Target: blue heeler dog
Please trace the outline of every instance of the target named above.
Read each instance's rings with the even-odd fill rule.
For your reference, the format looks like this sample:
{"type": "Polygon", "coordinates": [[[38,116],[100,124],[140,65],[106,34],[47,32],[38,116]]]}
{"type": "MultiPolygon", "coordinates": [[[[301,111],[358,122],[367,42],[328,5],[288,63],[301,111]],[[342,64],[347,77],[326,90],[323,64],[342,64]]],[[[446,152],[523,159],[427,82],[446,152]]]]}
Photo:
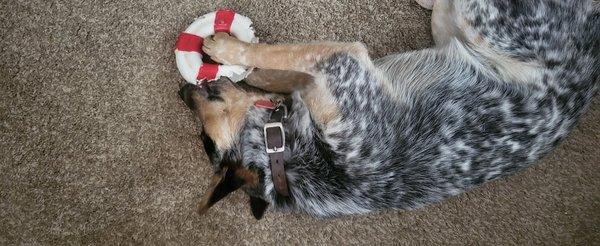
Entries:
{"type": "Polygon", "coordinates": [[[203,49],[214,61],[258,68],[243,84],[234,84],[224,79],[199,86],[187,85],[180,90],[180,95],[202,123],[201,137],[214,168],[214,175],[210,190],[200,204],[200,214],[231,192],[241,188],[248,194],[254,217],[260,218],[270,203],[276,210],[300,211],[319,217],[359,214],[381,209],[416,209],[471,189],[488,181],[507,176],[530,166],[560,143],[573,128],[590,103],[600,84],[600,7],[590,0],[419,0],[420,4],[433,9],[432,24],[435,48],[390,55],[373,61],[361,43],[261,44],[244,43],[226,34],[218,34],[206,40],[203,49]],[[264,100],[276,102],[271,105],[264,100]]]}

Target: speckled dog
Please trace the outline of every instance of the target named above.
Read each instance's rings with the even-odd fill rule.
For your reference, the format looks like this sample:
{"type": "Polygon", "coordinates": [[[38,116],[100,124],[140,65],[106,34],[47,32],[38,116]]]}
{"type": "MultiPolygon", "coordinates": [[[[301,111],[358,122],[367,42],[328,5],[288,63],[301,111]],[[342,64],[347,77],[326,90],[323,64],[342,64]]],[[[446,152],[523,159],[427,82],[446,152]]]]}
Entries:
{"type": "Polygon", "coordinates": [[[436,46],[430,49],[391,55],[372,62],[361,43],[327,43],[271,45],[243,43],[223,33],[205,41],[204,51],[219,62],[260,68],[245,83],[271,92],[289,93],[292,103],[284,126],[286,135],[285,170],[290,196],[282,196],[275,191],[264,140],[263,128],[272,110],[253,106],[256,100],[286,97],[247,88],[222,80],[200,87],[185,85],[180,92],[182,98],[196,113],[201,123],[204,146],[215,170],[211,188],[200,205],[201,213],[232,191],[241,188],[249,195],[253,214],[259,219],[270,203],[277,210],[300,211],[320,217],[365,213],[383,209],[415,209],[463,192],[483,183],[512,174],[529,166],[546,154],[565,138],[588,106],[599,85],[600,21],[599,10],[592,1],[542,0],[514,1],[505,0],[421,1],[421,5],[433,7],[432,27],[436,46]]]}

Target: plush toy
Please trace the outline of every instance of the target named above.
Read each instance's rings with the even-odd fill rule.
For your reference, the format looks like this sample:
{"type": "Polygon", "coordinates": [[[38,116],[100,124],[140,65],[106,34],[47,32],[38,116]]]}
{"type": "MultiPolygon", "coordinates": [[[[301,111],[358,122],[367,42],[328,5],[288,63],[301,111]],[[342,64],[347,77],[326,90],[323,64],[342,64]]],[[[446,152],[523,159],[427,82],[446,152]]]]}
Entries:
{"type": "Polygon", "coordinates": [[[199,17],[183,32],[178,37],[175,47],[175,53],[177,66],[184,79],[189,83],[197,85],[205,81],[210,81],[218,79],[222,76],[226,76],[235,82],[242,80],[251,72],[251,69],[240,66],[205,63],[202,59],[202,44],[204,39],[213,35],[218,32],[226,32],[245,42],[254,43],[259,42],[255,35],[251,20],[230,10],[219,10],[199,17]]]}

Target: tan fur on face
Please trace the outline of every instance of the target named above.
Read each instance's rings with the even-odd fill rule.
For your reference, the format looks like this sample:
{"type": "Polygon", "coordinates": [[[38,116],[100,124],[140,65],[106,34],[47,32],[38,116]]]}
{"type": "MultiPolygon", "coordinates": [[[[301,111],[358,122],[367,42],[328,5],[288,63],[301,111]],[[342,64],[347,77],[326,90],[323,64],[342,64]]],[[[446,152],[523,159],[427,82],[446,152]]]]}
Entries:
{"type": "Polygon", "coordinates": [[[199,94],[195,92],[192,96],[193,100],[198,104],[197,114],[203,125],[204,131],[215,143],[220,150],[224,150],[231,147],[238,136],[247,111],[257,100],[268,100],[267,96],[254,93],[248,93],[236,88],[231,82],[209,82],[212,83],[221,83],[224,85],[218,89],[223,100],[210,101],[199,94]]]}

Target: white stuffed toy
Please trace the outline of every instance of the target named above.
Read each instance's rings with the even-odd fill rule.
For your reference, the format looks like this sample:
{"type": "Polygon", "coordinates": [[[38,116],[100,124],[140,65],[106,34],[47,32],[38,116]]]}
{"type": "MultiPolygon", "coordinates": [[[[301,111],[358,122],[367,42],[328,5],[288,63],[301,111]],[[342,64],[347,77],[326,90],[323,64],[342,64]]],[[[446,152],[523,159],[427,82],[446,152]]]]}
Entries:
{"type": "Polygon", "coordinates": [[[259,42],[255,35],[251,20],[230,10],[219,10],[199,17],[183,32],[179,36],[176,42],[175,49],[176,63],[181,75],[189,83],[197,85],[205,81],[211,81],[216,80],[223,76],[230,78],[233,82],[237,82],[245,78],[251,72],[251,68],[247,68],[240,66],[203,63],[202,58],[202,44],[204,39],[213,35],[219,32],[225,32],[234,36],[243,42],[254,43],[259,42]]]}

